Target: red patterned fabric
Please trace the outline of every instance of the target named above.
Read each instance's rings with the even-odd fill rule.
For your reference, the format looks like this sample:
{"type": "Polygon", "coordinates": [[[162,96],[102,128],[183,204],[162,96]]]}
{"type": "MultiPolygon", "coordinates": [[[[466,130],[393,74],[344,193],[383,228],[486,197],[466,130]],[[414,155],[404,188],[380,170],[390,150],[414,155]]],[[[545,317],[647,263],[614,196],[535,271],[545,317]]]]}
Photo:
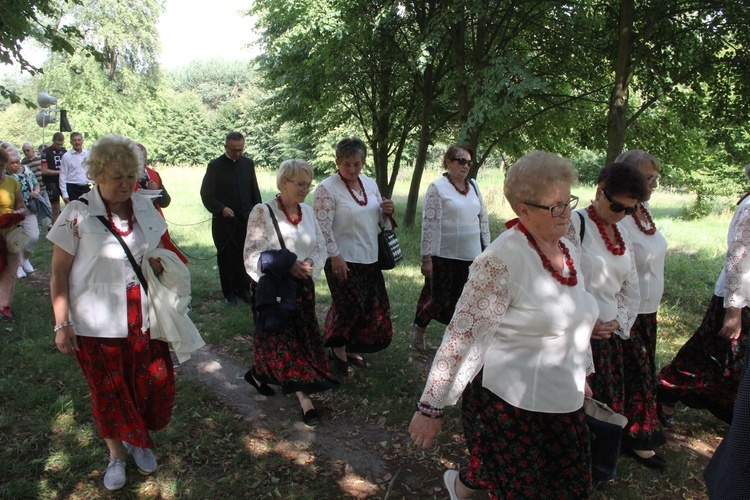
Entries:
{"type": "Polygon", "coordinates": [[[492,499],[573,499],[578,500],[588,498],[591,486],[591,461],[589,442],[590,436],[583,409],[568,413],[549,413],[533,412],[514,407],[485,388],[476,381],[467,387],[463,394],[462,405],[462,421],[466,440],[470,455],[468,467],[461,469],[459,474],[463,484],[472,489],[489,490],[492,499]]]}
{"type": "Polygon", "coordinates": [[[148,448],[154,447],[148,431],[163,429],[170,421],[175,392],[175,384],[173,366],[167,343],[150,339],[150,331],[142,332],[141,289],[138,284],[127,288],[128,320],[128,337],[123,339],[117,338],[100,338],[77,336],[79,350],[75,354],[90,388],[92,412],[101,437],[125,441],[139,447],[148,448]]]}
{"type": "Polygon", "coordinates": [[[417,326],[426,327],[433,319],[445,325],[449,323],[452,317],[459,298],[468,279],[469,269],[471,262],[454,259],[450,259],[433,256],[432,261],[433,271],[431,280],[427,279],[419,298],[414,322],[417,326]]]}

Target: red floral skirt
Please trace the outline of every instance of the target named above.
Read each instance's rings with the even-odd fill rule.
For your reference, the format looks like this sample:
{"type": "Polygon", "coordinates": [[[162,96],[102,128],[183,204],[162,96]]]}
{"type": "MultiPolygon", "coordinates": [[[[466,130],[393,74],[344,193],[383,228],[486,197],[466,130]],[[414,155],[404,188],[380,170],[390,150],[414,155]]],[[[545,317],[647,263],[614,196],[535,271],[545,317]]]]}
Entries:
{"type": "Polygon", "coordinates": [[[285,330],[279,333],[256,332],[254,336],[254,375],[259,381],[282,386],[282,393],[287,394],[299,391],[308,394],[339,388],[340,383],[331,376],[315,311],[315,286],[313,280],[309,278],[304,280],[296,279],[296,309],[290,313],[289,322],[285,330]]]}
{"type": "Polygon", "coordinates": [[[742,309],[742,325],[739,340],[726,340],[718,335],[725,317],[724,298],[714,295],[710,302],[701,325],[693,335],[682,347],[672,361],[661,370],[658,376],[658,398],[661,403],[672,405],[679,401],[690,407],[698,409],[707,409],[718,418],[730,424],[734,405],[741,377],[750,323],[750,308],[746,307],[742,309]]]}
{"type": "Polygon", "coordinates": [[[324,265],[332,301],[325,321],[325,347],[347,346],[347,351],[361,353],[377,352],[386,348],[390,344],[393,334],[390,305],[382,272],[376,264],[361,264],[347,263],[349,270],[347,279],[343,281],[334,278],[329,258],[324,265]]]}
{"type": "Polygon", "coordinates": [[[624,365],[624,396],[623,414],[629,419],[623,434],[623,447],[639,450],[652,450],[666,443],[666,439],[660,429],[657,414],[655,355],[657,332],[657,317],[656,313],[638,315],[630,333],[630,339],[621,342],[624,365]]]}
{"type": "Polygon", "coordinates": [[[175,382],[172,362],[167,342],[151,340],[149,331],[142,332],[141,289],[138,284],[127,288],[128,326],[128,338],[100,338],[77,336],[78,349],[76,357],[90,388],[92,413],[101,437],[128,442],[138,447],[149,448],[154,446],[148,431],[163,429],[170,421],[175,393],[175,382]]]}
{"type": "Polygon", "coordinates": [[[433,256],[432,261],[433,271],[431,279],[426,279],[418,303],[414,323],[421,327],[426,327],[433,319],[445,325],[449,323],[453,315],[458,300],[468,279],[469,269],[471,262],[453,259],[449,259],[433,256]]]}
{"type": "Polygon", "coordinates": [[[614,334],[608,339],[592,339],[591,344],[595,373],[588,376],[588,382],[593,393],[593,398],[607,404],[617,413],[623,413],[625,392],[624,385],[624,373],[623,344],[629,342],[614,334]]]}
{"type": "Polygon", "coordinates": [[[475,381],[465,389],[462,400],[462,421],[466,440],[470,455],[469,466],[460,470],[460,479],[470,489],[489,490],[493,499],[588,499],[591,486],[590,434],[583,409],[568,413],[545,413],[528,411],[512,406],[475,381]]]}

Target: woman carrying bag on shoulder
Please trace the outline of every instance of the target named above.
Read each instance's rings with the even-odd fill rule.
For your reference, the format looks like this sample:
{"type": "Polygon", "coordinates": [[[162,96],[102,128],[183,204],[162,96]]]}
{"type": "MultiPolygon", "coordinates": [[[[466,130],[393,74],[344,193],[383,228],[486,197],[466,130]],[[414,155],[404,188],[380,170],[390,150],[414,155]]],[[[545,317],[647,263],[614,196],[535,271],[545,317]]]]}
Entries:
{"type": "Polygon", "coordinates": [[[320,417],[309,396],[313,393],[339,388],[339,383],[331,376],[315,311],[315,289],[314,280],[318,279],[326,257],[325,242],[312,208],[303,203],[310,190],[313,176],[312,168],[304,160],[295,159],[282,162],[277,175],[277,186],[280,192],[275,199],[255,206],[249,217],[244,253],[245,267],[250,277],[257,283],[254,313],[256,328],[254,339],[254,365],[244,378],[263,395],[270,396],[276,393],[269,385],[280,385],[284,394],[295,393],[299,400],[304,423],[311,426],[319,424],[320,417]],[[275,274],[271,282],[283,282],[279,291],[283,307],[268,307],[262,298],[267,294],[264,276],[275,274]],[[291,285],[283,286],[284,281],[291,285]]]}

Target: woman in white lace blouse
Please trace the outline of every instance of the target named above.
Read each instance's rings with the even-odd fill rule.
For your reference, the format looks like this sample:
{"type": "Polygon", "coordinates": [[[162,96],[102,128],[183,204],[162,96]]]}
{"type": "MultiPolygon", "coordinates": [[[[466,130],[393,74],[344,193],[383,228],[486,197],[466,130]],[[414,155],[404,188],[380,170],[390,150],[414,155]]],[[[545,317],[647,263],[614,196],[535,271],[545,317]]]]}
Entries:
{"type": "MultiPolygon", "coordinates": [[[[593,331],[591,345],[596,372],[587,377],[594,398],[609,405],[617,413],[623,413],[625,399],[624,378],[623,344],[629,341],[630,331],[640,308],[640,292],[632,241],[620,222],[627,216],[636,212],[639,203],[648,197],[647,179],[636,167],[623,163],[611,163],[603,168],[598,175],[596,193],[590,205],[573,213],[568,235],[569,239],[582,247],[582,261],[581,270],[585,277],[586,289],[596,297],[600,314],[593,331]]],[[[665,462],[651,450],[635,450],[627,449],[649,467],[664,468],[665,462]]],[[[595,459],[593,474],[594,483],[615,479],[615,470],[609,466],[601,469],[595,459]]]]}
{"type": "Polygon", "coordinates": [[[331,348],[331,358],[336,369],[346,377],[352,370],[351,365],[362,367],[369,366],[360,353],[383,351],[390,343],[393,335],[390,306],[382,272],[378,266],[378,242],[379,224],[394,213],[393,201],[382,197],[375,181],[361,174],[366,156],[366,146],[358,137],[341,139],[336,147],[336,163],[338,170],[319,184],[314,193],[314,210],[325,240],[328,257],[325,270],[332,301],[325,323],[325,345],[331,348]]]}
{"type": "Polygon", "coordinates": [[[468,280],[438,350],[408,432],[416,444],[427,449],[440,429],[444,406],[455,404],[462,394],[462,421],[470,457],[467,468],[446,471],[443,477],[452,499],[469,497],[475,490],[489,490],[498,498],[587,498],[591,483],[589,437],[583,406],[590,336],[599,311],[595,298],[585,290],[580,270],[580,252],[564,237],[577,197],[571,196],[570,187],[578,179],[571,163],[551,153],[533,152],[520,159],[508,170],[503,192],[518,217],[471,265],[468,280]]]}
{"type": "Polygon", "coordinates": [[[280,192],[274,199],[255,206],[249,216],[244,251],[245,270],[256,284],[255,294],[263,293],[260,281],[264,275],[277,285],[285,278],[289,280],[295,308],[282,316],[283,320],[268,316],[278,312],[275,308],[270,312],[259,310],[257,299],[253,310],[256,327],[254,338],[254,366],[245,375],[245,380],[256,388],[262,395],[271,396],[276,392],[267,384],[281,385],[283,394],[295,393],[300,403],[304,423],[313,426],[319,422],[319,415],[308,395],[338,387],[340,383],[331,376],[315,311],[315,281],[319,278],[326,255],[324,238],[311,207],[303,203],[310,190],[314,172],[306,161],[300,159],[284,160],[277,173],[277,186],[280,192]]]}
{"type": "Polygon", "coordinates": [[[430,321],[434,319],[447,325],[450,320],[467,279],[470,264],[490,242],[490,236],[487,210],[477,183],[467,178],[472,162],[473,152],[466,147],[454,144],[447,149],[443,160],[446,171],[441,178],[429,184],[425,196],[423,210],[421,248],[422,262],[421,271],[425,278],[425,283],[419,298],[412,331],[412,343],[419,350],[427,350],[425,331],[430,321]]]}
{"type": "MultiPolygon", "coordinates": [[[[745,193],[739,202],[728,229],[726,253],[723,266],[702,322],[691,338],[685,343],[671,362],[659,372],[657,390],[659,403],[671,412],[674,405],[678,402],[697,409],[707,409],[718,418],[728,423],[732,422],[733,410],[742,373],[750,328],[750,241],[750,193],[745,193]]],[[[750,164],[745,167],[745,175],[750,179],[750,164]]]]}

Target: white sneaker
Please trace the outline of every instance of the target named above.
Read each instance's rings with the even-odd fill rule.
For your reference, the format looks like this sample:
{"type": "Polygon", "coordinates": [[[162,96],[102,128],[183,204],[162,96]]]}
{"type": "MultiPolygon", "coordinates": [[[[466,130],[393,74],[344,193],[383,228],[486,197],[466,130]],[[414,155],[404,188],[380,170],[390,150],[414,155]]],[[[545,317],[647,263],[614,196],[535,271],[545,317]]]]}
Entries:
{"type": "Polygon", "coordinates": [[[449,493],[451,500],[460,500],[456,493],[455,488],[456,480],[460,472],[456,470],[446,470],[444,474],[444,482],[447,489],[449,493]]]}
{"type": "Polygon", "coordinates": [[[109,464],[105,472],[103,480],[105,488],[111,491],[122,489],[126,482],[126,463],[124,460],[120,460],[110,455],[109,464]]]}
{"type": "Polygon", "coordinates": [[[17,276],[20,280],[20,278],[25,278],[27,275],[23,268],[24,267],[19,266],[17,270],[17,276]]]}
{"type": "Polygon", "coordinates": [[[133,445],[127,442],[123,441],[123,444],[128,452],[132,455],[139,469],[145,473],[151,473],[155,471],[158,466],[156,458],[151,448],[141,448],[133,445]]]}
{"type": "Polygon", "coordinates": [[[21,266],[25,272],[25,273],[30,274],[34,272],[35,270],[34,268],[28,259],[21,259],[21,266]]]}

